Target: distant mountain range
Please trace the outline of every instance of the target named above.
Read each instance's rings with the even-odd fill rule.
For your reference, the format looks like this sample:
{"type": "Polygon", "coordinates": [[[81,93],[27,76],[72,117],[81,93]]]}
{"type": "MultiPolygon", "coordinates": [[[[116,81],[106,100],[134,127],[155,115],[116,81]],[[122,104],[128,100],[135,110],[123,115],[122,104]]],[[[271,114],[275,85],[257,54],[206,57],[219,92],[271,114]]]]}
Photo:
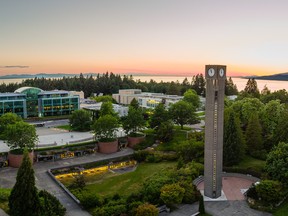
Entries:
{"type": "MultiPolygon", "coordinates": [[[[16,74],[0,76],[0,79],[26,79],[39,78],[55,78],[70,77],[79,76],[79,74],[70,74],[62,73],[52,74],[40,73],[38,74],[16,74]]],[[[89,73],[85,74],[83,74],[86,78],[87,74],[89,76],[91,75],[94,76],[98,75],[95,73],[89,73]]]]}
{"type": "MultiPolygon", "coordinates": [[[[0,79],[33,79],[37,77],[38,78],[53,78],[72,77],[77,76],[77,77],[81,74],[70,74],[62,73],[52,74],[44,73],[41,73],[37,74],[16,74],[0,76],[0,79]]],[[[272,75],[264,76],[248,76],[238,77],[241,78],[247,78],[245,79],[254,78],[260,80],[275,80],[288,81],[288,72],[284,73],[281,73],[272,75]]],[[[136,73],[131,72],[129,73],[125,73],[125,75],[142,76],[151,76],[150,74],[136,73]]],[[[89,76],[96,76],[99,74],[97,73],[83,73],[84,77],[89,76]]],[[[161,76],[166,76],[164,75],[158,75],[161,76]]],[[[156,75],[151,75],[154,76],[156,75]]]]}
{"type": "Polygon", "coordinates": [[[284,73],[281,73],[272,75],[262,76],[246,76],[242,78],[254,78],[260,80],[275,80],[284,81],[288,81],[288,72],[284,73]]]}

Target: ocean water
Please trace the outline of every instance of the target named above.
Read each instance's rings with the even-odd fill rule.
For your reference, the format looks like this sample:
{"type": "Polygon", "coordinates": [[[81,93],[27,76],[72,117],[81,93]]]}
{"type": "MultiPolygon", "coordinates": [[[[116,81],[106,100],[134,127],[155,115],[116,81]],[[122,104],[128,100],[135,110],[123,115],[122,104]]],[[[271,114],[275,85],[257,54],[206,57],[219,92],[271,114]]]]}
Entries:
{"type": "MultiPolygon", "coordinates": [[[[136,80],[140,80],[144,82],[148,82],[152,79],[157,82],[162,82],[160,81],[167,82],[172,82],[172,81],[176,82],[178,80],[181,84],[186,77],[184,76],[150,76],[152,75],[146,76],[139,76],[133,75],[133,78],[136,82],[136,80]]],[[[258,80],[256,79],[258,87],[260,91],[264,88],[265,84],[271,91],[274,91],[284,89],[288,90],[288,81],[284,81],[266,80],[258,80]]],[[[237,85],[238,90],[240,91],[244,89],[248,80],[249,79],[239,78],[232,78],[233,82],[237,85]]],[[[21,83],[23,79],[0,79],[0,84],[3,83],[7,83],[5,84],[12,83],[21,83]]],[[[192,80],[192,75],[191,77],[187,76],[188,81],[191,82],[192,80]]]]}

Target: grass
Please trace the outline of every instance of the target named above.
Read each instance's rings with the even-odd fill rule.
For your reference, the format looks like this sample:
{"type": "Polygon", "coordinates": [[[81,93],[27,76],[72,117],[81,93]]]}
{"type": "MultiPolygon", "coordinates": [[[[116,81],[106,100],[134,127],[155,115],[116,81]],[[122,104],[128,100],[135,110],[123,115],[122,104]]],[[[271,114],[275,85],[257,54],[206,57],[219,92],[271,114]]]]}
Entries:
{"type": "Polygon", "coordinates": [[[0,188],[0,208],[4,210],[7,214],[9,210],[8,201],[11,190],[12,189],[0,188]]]}
{"type": "Polygon", "coordinates": [[[275,216],[286,216],[288,213],[288,198],[286,198],[286,199],[280,206],[273,214],[275,216]]]}
{"type": "Polygon", "coordinates": [[[61,126],[57,126],[54,128],[62,129],[70,131],[71,129],[70,125],[59,125],[61,126]]]}
{"type": "Polygon", "coordinates": [[[161,172],[161,170],[172,168],[176,166],[176,162],[162,162],[160,163],[143,163],[139,164],[136,170],[132,172],[121,174],[111,174],[111,173],[106,176],[100,181],[99,180],[95,183],[89,182],[85,188],[89,191],[93,191],[93,193],[101,195],[101,196],[112,195],[116,193],[126,196],[134,192],[136,192],[140,189],[142,185],[146,180],[148,178],[152,176],[157,173],[161,172]]]}
{"type": "Polygon", "coordinates": [[[161,151],[176,151],[178,143],[182,141],[187,140],[187,131],[175,130],[177,131],[174,131],[173,139],[172,140],[168,142],[162,143],[161,144],[157,146],[156,150],[161,151]]]}
{"type": "Polygon", "coordinates": [[[265,165],[265,161],[253,158],[253,157],[245,155],[244,159],[241,161],[239,165],[233,167],[237,167],[243,169],[249,169],[254,170],[258,172],[262,172],[263,169],[265,165]]]}

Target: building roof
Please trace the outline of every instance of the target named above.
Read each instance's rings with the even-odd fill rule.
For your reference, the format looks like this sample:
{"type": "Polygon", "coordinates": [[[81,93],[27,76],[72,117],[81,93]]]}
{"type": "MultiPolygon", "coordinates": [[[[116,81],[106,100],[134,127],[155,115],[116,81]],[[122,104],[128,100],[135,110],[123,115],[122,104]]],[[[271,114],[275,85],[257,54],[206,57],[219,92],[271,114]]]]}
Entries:
{"type": "Polygon", "coordinates": [[[9,93],[5,92],[7,93],[0,93],[0,97],[4,97],[17,96],[27,96],[25,94],[19,93],[11,93],[7,92],[9,93]]]}
{"type": "Polygon", "coordinates": [[[44,95],[59,94],[69,94],[69,91],[61,90],[53,90],[51,91],[43,91],[38,94],[40,95],[44,95]]]}
{"type": "Polygon", "coordinates": [[[27,90],[31,89],[40,90],[42,93],[43,90],[39,88],[33,87],[20,87],[22,88],[19,88],[13,92],[16,93],[22,93],[27,90]]]}

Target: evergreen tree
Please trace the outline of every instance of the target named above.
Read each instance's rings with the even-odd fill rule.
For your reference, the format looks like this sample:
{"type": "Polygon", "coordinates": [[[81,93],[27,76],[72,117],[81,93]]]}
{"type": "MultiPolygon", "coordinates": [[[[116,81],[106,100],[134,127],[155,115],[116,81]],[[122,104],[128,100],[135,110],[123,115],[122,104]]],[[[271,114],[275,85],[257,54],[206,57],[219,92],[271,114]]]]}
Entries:
{"type": "Polygon", "coordinates": [[[10,216],[14,216],[40,216],[40,202],[36,186],[35,185],[35,181],[34,172],[30,158],[29,159],[27,148],[24,152],[23,159],[22,163],[17,173],[16,182],[12,190],[9,199],[10,216]]]}
{"type": "Polygon", "coordinates": [[[193,76],[192,81],[192,89],[194,89],[197,93],[197,94],[201,96],[205,96],[205,87],[206,83],[204,78],[203,75],[204,74],[198,74],[195,76],[193,76]]]}
{"type": "Polygon", "coordinates": [[[41,216],[63,216],[65,215],[66,209],[59,201],[56,197],[52,195],[48,192],[44,190],[39,191],[39,195],[41,203],[41,216]]]}
{"type": "Polygon", "coordinates": [[[138,101],[134,98],[133,98],[130,103],[130,106],[134,107],[135,109],[139,109],[140,107],[138,101]]]}
{"type": "Polygon", "coordinates": [[[248,123],[245,134],[246,136],[246,141],[248,152],[251,156],[259,157],[259,154],[261,150],[263,150],[262,130],[262,128],[259,121],[258,115],[257,113],[253,113],[255,114],[251,115],[249,120],[248,123]]]}
{"type": "Polygon", "coordinates": [[[206,213],[205,212],[204,199],[202,195],[201,194],[199,201],[199,207],[198,211],[199,211],[201,215],[206,213]]]}
{"type": "Polygon", "coordinates": [[[162,122],[165,122],[169,120],[169,114],[167,110],[165,109],[165,105],[163,103],[159,103],[155,108],[153,113],[150,118],[150,127],[152,128],[156,128],[160,126],[162,122]]]}
{"type": "Polygon", "coordinates": [[[253,97],[259,98],[260,96],[260,94],[259,89],[258,89],[256,80],[253,78],[250,79],[249,78],[245,87],[244,92],[245,93],[253,97]]]}
{"type": "Polygon", "coordinates": [[[223,162],[224,166],[231,166],[239,163],[243,157],[245,152],[245,148],[243,136],[242,131],[240,127],[240,122],[235,113],[232,109],[227,109],[226,111],[225,109],[224,128],[224,134],[223,155],[223,162]]]}
{"type": "Polygon", "coordinates": [[[225,95],[227,96],[232,95],[236,95],[238,94],[238,90],[236,85],[233,82],[232,78],[230,77],[229,76],[229,81],[226,77],[225,84],[225,95]]]}

